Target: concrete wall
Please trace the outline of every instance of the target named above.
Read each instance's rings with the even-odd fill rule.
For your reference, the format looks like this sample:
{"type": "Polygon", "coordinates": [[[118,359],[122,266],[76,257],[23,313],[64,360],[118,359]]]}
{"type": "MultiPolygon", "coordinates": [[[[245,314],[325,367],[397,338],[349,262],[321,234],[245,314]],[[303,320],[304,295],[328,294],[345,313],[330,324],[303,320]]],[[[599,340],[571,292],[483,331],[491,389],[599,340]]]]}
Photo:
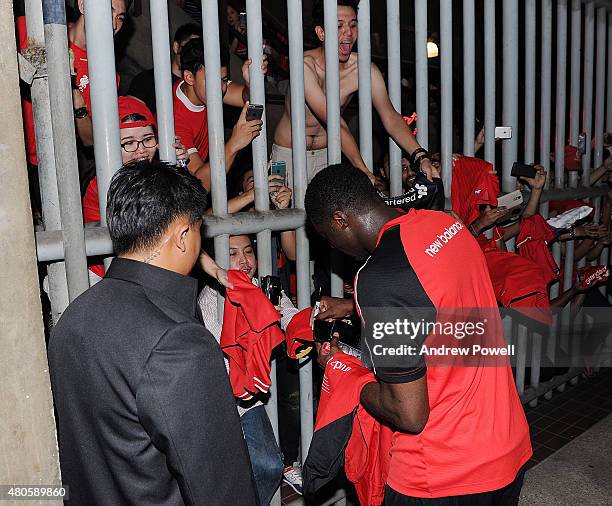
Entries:
{"type": "MultiPolygon", "coordinates": [[[[0,113],[4,126],[0,139],[0,248],[2,254],[0,265],[0,484],[41,485],[60,484],[60,475],[52,400],[47,364],[34,237],[30,204],[19,95],[19,86],[12,7],[12,0],[0,0],[0,113]]],[[[44,501],[48,506],[56,501],[44,501]]]]}

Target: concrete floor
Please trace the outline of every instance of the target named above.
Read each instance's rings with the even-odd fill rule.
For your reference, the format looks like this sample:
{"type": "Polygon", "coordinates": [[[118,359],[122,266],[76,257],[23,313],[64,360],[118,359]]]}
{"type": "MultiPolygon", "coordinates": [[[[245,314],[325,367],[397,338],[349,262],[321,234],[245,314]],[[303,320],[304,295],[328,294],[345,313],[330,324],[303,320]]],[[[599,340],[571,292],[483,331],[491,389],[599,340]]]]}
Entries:
{"type": "Polygon", "coordinates": [[[612,505],[612,414],[608,416],[543,461],[527,471],[520,501],[520,505],[557,506],[597,506],[612,505]]]}

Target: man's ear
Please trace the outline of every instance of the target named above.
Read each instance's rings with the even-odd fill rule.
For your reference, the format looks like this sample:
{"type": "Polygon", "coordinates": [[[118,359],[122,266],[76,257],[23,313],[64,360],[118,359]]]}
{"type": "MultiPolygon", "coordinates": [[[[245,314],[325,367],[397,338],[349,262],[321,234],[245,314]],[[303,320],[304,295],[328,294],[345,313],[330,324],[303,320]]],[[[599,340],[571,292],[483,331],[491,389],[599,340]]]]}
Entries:
{"type": "Polygon", "coordinates": [[[324,42],[325,38],[325,33],[323,27],[322,27],[318,25],[315,28],[315,32],[320,42],[324,42]]]}
{"type": "Polygon", "coordinates": [[[182,72],[184,81],[190,86],[193,86],[195,81],[194,80],[194,75],[191,71],[185,70],[183,71],[182,72]]]}
{"type": "Polygon", "coordinates": [[[174,41],[172,44],[172,50],[175,55],[178,55],[180,51],[180,46],[178,42],[174,41]]]}
{"type": "Polygon", "coordinates": [[[188,218],[182,218],[177,220],[173,226],[171,239],[173,246],[180,250],[180,251],[184,253],[187,247],[186,243],[187,237],[191,227],[188,218]]]}
{"type": "Polygon", "coordinates": [[[343,211],[335,211],[332,216],[332,221],[335,225],[335,226],[341,230],[345,229],[349,226],[348,217],[343,211]]]}

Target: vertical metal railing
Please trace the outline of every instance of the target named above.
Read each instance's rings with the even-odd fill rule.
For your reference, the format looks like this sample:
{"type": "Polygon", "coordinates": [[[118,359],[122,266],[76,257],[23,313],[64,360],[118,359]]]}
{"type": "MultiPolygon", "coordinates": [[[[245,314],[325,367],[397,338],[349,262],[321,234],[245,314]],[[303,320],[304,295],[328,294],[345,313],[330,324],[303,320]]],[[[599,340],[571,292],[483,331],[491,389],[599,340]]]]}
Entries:
{"type": "Polygon", "coordinates": [[[152,0],[150,4],[151,16],[151,31],[156,97],[157,133],[159,145],[159,155],[161,160],[172,163],[176,163],[176,152],[173,146],[175,138],[172,87],[172,77],[169,44],[168,6],[166,0],[152,0]]]}
{"type": "Polygon", "coordinates": [[[358,37],[358,68],[359,104],[359,146],[362,157],[366,166],[372,171],[374,168],[373,151],[372,128],[371,72],[371,50],[370,27],[370,0],[361,0],[359,5],[358,18],[358,27],[359,33],[363,35],[358,37]]]}
{"type": "MultiPolygon", "coordinates": [[[[55,160],[49,90],[47,77],[49,70],[47,66],[47,75],[35,78],[31,85],[31,94],[34,119],[36,146],[36,152],[41,202],[41,210],[44,229],[49,231],[62,229],[55,160]]],[[[65,262],[55,262],[47,265],[49,298],[51,305],[51,317],[54,325],[69,303],[65,266],[65,262]]],[[[44,27],[41,1],[27,0],[25,6],[28,38],[30,46],[34,45],[43,50],[45,45],[44,27]]]]}
{"type": "MultiPolygon", "coordinates": [[[[401,113],[401,48],[400,25],[400,4],[399,0],[387,0],[386,6],[387,8],[387,59],[388,73],[387,85],[390,100],[396,110],[401,113]]],[[[389,159],[390,195],[402,195],[402,188],[401,149],[390,136],[389,141],[389,159]]]]}
{"type": "Polygon", "coordinates": [[[496,92],[496,59],[495,6],[495,0],[485,0],[484,8],[485,38],[484,44],[485,64],[485,117],[484,121],[485,135],[485,154],[484,152],[485,159],[495,166],[495,144],[496,92]]]}
{"type": "Polygon", "coordinates": [[[85,14],[85,25],[87,36],[87,47],[88,61],[93,62],[88,68],[90,81],[94,150],[96,165],[96,173],[99,196],[100,222],[102,226],[106,224],[106,198],[112,175],[121,167],[122,163],[117,102],[117,85],[114,53],[113,30],[111,7],[110,3],[97,0],[84,0],[85,14]]]}
{"type": "Polygon", "coordinates": [[[75,142],[66,142],[66,139],[75,139],[75,134],[69,64],[65,7],[62,0],[44,0],[43,5],[43,17],[45,28],[46,56],[48,71],[48,80],[49,96],[54,98],[50,102],[55,162],[65,261],[66,276],[69,299],[71,302],[89,287],[89,282],[81,210],[80,191],[76,147],[75,142]]]}
{"type": "Polygon", "coordinates": [[[503,141],[502,149],[501,188],[503,192],[512,192],[516,186],[516,180],[511,176],[510,172],[513,162],[517,160],[518,136],[517,128],[518,124],[518,58],[519,54],[518,33],[518,0],[504,0],[503,5],[503,39],[502,46],[503,50],[502,121],[504,125],[512,127],[512,137],[503,141]]]}
{"type": "MultiPolygon", "coordinates": [[[[291,104],[304,104],[303,53],[303,43],[302,0],[287,0],[288,19],[290,79],[291,104]]],[[[305,112],[303,107],[293,106],[291,110],[294,196],[294,206],[303,210],[305,192],[307,184],[306,161],[305,112]]],[[[300,421],[301,431],[300,436],[301,458],[303,463],[308,453],[313,432],[314,419],[312,377],[313,361],[303,358],[300,362],[299,376],[300,390],[300,421]]],[[[297,297],[298,307],[302,309],[310,306],[310,295],[311,291],[310,276],[311,270],[309,256],[309,243],[305,227],[300,227],[296,232],[296,253],[297,297]]]]}
{"type": "Polygon", "coordinates": [[[535,109],[536,87],[535,83],[536,71],[536,54],[534,50],[536,46],[536,0],[526,0],[525,7],[525,120],[524,151],[523,155],[524,163],[534,163],[535,159],[535,109]]]}
{"type": "Polygon", "coordinates": [[[415,66],[417,129],[417,142],[427,150],[429,143],[429,97],[427,41],[427,3],[420,0],[414,0],[415,18],[415,66]]]}
{"type": "Polygon", "coordinates": [[[470,156],[474,156],[475,122],[475,21],[474,0],[464,0],[463,5],[463,80],[464,92],[463,105],[464,109],[463,118],[463,154],[470,156]]]}
{"type": "MultiPolygon", "coordinates": [[[[453,80],[452,76],[453,54],[453,33],[452,26],[453,4],[452,0],[440,0],[440,64],[441,68],[440,72],[441,100],[441,125],[453,125],[453,80]]],[[[441,164],[442,178],[445,189],[446,196],[450,198],[450,193],[452,177],[452,145],[453,129],[452,128],[441,128],[441,164]]]]}

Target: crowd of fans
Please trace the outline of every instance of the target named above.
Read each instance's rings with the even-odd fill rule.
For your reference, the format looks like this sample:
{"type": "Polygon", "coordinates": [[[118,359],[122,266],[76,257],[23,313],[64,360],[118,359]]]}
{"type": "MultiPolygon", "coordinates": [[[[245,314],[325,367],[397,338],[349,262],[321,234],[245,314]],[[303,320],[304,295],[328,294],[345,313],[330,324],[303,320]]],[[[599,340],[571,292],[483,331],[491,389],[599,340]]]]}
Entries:
{"type": "MultiPolygon", "coordinates": [[[[494,166],[481,158],[453,154],[451,206],[446,206],[438,157],[418,146],[410,127],[391,106],[381,72],[372,65],[372,100],[389,135],[402,147],[402,196],[389,195],[390,166],[387,155],[376,167],[366,167],[347,125],[342,121],[342,150],[348,162],[365,173],[387,205],[405,212],[411,209],[432,209],[447,212],[463,222],[483,250],[498,305],[518,311],[537,324],[550,325],[553,307],[611,307],[597,287],[608,280],[608,264],[590,266],[611,243],[612,188],[602,200],[600,220],[596,222],[593,204],[580,200],[549,201],[547,218],[540,215],[541,199],[548,177],[552,184],[554,172],[536,164],[533,177],[518,178],[517,184],[527,197],[520,210],[497,206],[501,187],[494,166]],[[572,277],[571,287],[552,299],[549,294],[553,283],[563,288],[568,271],[572,277]],[[572,269],[565,268],[568,241],[574,241],[572,269]],[[557,264],[550,251],[555,242],[560,243],[561,263],[557,264]]],[[[259,396],[247,403],[237,402],[260,504],[268,504],[282,479],[300,493],[302,482],[299,460],[299,388],[296,362],[278,353],[277,380],[279,384],[280,449],[259,396]]],[[[207,116],[206,70],[197,2],[183,1],[179,3],[195,20],[175,31],[171,46],[176,156],[207,192],[213,192],[209,159],[208,124],[217,119],[207,116]]],[[[221,83],[224,107],[240,111],[237,122],[228,128],[224,150],[229,192],[228,213],[253,211],[254,189],[250,143],[261,134],[263,123],[261,119],[248,119],[250,61],[247,57],[246,25],[239,15],[244,6],[231,0],[226,9],[232,40],[229,49],[221,49],[221,83]],[[230,52],[243,60],[241,85],[231,80],[229,72],[230,52]]],[[[83,0],[77,2],[79,17],[67,27],[73,68],[73,99],[85,224],[99,223],[98,190],[96,182],[83,0]]],[[[131,81],[127,96],[118,97],[122,160],[124,164],[155,162],[158,156],[154,71],[145,69],[131,81]]],[[[327,148],[323,53],[321,47],[305,52],[307,154],[309,183],[327,164],[327,148]]],[[[353,316],[352,280],[359,266],[351,260],[342,264],[346,299],[330,298],[328,251],[312,236],[312,250],[316,261],[314,298],[321,304],[320,320],[353,316]]],[[[284,331],[298,312],[294,305],[296,243],[294,230],[273,235],[274,275],[281,277],[283,290],[277,308],[281,315],[280,326],[284,331]]],[[[292,205],[291,105],[287,96],[284,114],[276,128],[271,161],[285,161],[288,176],[269,175],[270,209],[286,209],[292,205]]],[[[339,44],[341,105],[345,105],[357,89],[356,57],[352,50],[356,40],[356,1],[339,1],[339,44]]],[[[232,287],[226,273],[203,251],[199,263],[207,277],[198,299],[202,322],[220,343],[223,329],[217,315],[217,295],[232,287]]],[[[256,242],[249,235],[230,236],[230,269],[240,271],[258,286],[256,242]]],[[[287,56],[270,48],[260,72],[287,77],[287,56]]],[[[606,145],[602,165],[591,171],[590,186],[611,186],[612,156],[606,145]]],[[[37,164],[31,107],[24,96],[24,116],[30,169],[34,172],[37,164]]],[[[121,30],[128,8],[126,0],[111,0],[114,34],[121,30]]],[[[580,154],[568,145],[564,165],[567,174],[580,169],[580,154]]],[[[97,259],[89,259],[92,284],[103,278],[105,269],[97,259]]],[[[321,5],[316,6],[313,17],[315,32],[321,42],[324,38],[321,5]]],[[[26,39],[23,18],[17,19],[22,48],[26,39]]],[[[476,153],[483,144],[483,131],[475,140],[476,153]]],[[[275,34],[283,44],[283,34],[275,34]]]]}

